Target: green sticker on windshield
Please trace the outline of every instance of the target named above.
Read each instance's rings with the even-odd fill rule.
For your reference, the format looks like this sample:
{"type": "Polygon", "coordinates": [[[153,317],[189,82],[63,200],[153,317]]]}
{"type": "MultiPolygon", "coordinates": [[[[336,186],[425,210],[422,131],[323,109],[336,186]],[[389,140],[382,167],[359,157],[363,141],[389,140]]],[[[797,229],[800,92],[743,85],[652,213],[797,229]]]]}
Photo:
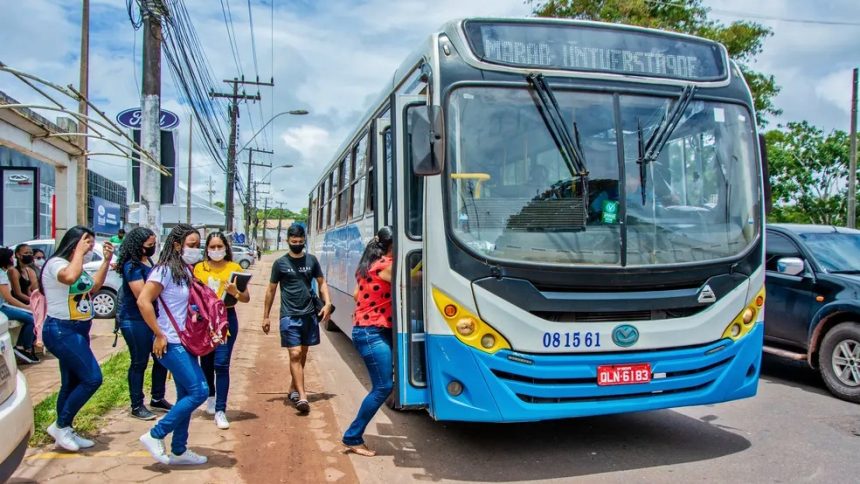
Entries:
{"type": "Polygon", "coordinates": [[[613,224],[618,222],[618,202],[610,200],[604,200],[602,204],[602,223],[613,224]]]}

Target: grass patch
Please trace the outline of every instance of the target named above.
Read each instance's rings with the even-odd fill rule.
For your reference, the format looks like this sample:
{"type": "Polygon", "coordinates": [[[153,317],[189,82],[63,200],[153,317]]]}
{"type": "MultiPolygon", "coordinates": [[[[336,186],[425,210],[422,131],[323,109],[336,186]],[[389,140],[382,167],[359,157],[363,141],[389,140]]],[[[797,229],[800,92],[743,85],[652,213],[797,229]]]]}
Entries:
{"type": "MultiPolygon", "coordinates": [[[[82,435],[93,435],[101,425],[105,415],[113,409],[123,405],[130,406],[130,399],[128,387],[127,374],[130,363],[130,355],[128,350],[124,350],[111,357],[101,365],[103,380],[102,385],[77,415],[73,427],[82,435]]],[[[46,432],[47,427],[57,419],[56,406],[58,393],[56,392],[34,407],[35,431],[29,442],[29,446],[40,446],[54,441],[46,432]]],[[[144,391],[147,395],[151,386],[151,371],[147,371],[145,375],[144,391]]]]}

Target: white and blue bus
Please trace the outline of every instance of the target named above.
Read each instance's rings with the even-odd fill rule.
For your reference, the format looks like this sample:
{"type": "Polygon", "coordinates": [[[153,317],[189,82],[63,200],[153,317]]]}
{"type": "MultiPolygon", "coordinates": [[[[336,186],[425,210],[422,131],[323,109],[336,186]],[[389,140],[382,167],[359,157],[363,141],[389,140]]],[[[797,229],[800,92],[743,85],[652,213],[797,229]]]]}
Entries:
{"type": "Polygon", "coordinates": [[[326,168],[309,195],[309,247],[319,257],[338,309],[333,323],[350,335],[355,269],[365,244],[381,225],[393,225],[396,235],[394,307],[396,407],[425,408],[435,419],[500,422],[530,421],[716,403],[755,395],[762,351],[764,289],[763,254],[764,179],[751,92],[722,45],[702,38],[654,30],[581,21],[477,19],[450,21],[407,59],[326,168]]]}

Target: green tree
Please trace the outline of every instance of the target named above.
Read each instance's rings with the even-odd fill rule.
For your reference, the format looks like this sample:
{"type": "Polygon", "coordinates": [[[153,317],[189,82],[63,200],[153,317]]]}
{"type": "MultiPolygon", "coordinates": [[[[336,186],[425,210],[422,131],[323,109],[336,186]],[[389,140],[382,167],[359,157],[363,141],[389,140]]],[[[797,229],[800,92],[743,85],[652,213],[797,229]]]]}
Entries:
{"type": "Polygon", "coordinates": [[[789,123],[783,128],[768,131],[765,135],[768,151],[769,171],[774,207],[768,219],[773,222],[785,222],[845,225],[846,219],[847,188],[850,146],[848,133],[836,130],[825,135],[821,129],[803,121],[789,123]]]}
{"type": "Polygon", "coordinates": [[[752,70],[749,65],[761,51],[763,42],[773,32],[769,28],[757,23],[748,21],[736,21],[726,25],[708,18],[709,9],[699,0],[525,0],[534,6],[533,13],[541,17],[553,17],[612,22],[686,33],[718,41],[725,45],[729,54],[738,64],[751,89],[760,126],[767,126],[767,117],[781,114],[774,104],[773,99],[780,89],[776,84],[773,76],[752,70]]]}
{"type": "Polygon", "coordinates": [[[215,206],[223,210],[224,208],[225,210],[225,203],[221,201],[216,201],[212,204],[215,206]]]}

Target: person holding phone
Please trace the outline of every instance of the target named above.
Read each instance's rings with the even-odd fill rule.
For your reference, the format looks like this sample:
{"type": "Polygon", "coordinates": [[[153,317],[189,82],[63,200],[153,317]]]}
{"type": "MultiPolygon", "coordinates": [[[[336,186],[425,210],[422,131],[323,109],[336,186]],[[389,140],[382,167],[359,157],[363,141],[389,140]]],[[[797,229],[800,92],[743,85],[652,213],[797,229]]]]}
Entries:
{"type": "Polygon", "coordinates": [[[227,299],[228,335],[226,343],[216,347],[214,351],[200,358],[200,364],[209,386],[209,397],[207,401],[207,413],[214,416],[214,421],[219,429],[229,429],[229,423],[226,415],[227,399],[230,381],[229,371],[232,353],[238,332],[238,319],[235,307],[236,301],[246,303],[250,301],[250,295],[246,286],[243,292],[239,290],[231,274],[244,272],[241,266],[233,260],[232,251],[227,236],[220,232],[212,232],[206,239],[203,262],[197,264],[194,269],[194,276],[215,291],[220,298],[227,294],[233,297],[227,299]]]}
{"type": "Polygon", "coordinates": [[[42,331],[44,345],[59,361],[61,385],[56,404],[57,420],[47,428],[47,433],[52,436],[60,447],[73,452],[94,446],[94,442],[78,435],[72,426],[75,416],[102,384],[102,372],[90,346],[90,331],[94,314],[91,295],[98,292],[105,280],[114,249],[111,243],[105,242],[103,246],[104,258],[96,273],[91,276],[82,267],[93,259],[94,233],[88,227],[76,226],[68,230],[61,240],[55,254],[48,259],[42,271],[40,285],[44,291],[47,309],[42,331]]]}

